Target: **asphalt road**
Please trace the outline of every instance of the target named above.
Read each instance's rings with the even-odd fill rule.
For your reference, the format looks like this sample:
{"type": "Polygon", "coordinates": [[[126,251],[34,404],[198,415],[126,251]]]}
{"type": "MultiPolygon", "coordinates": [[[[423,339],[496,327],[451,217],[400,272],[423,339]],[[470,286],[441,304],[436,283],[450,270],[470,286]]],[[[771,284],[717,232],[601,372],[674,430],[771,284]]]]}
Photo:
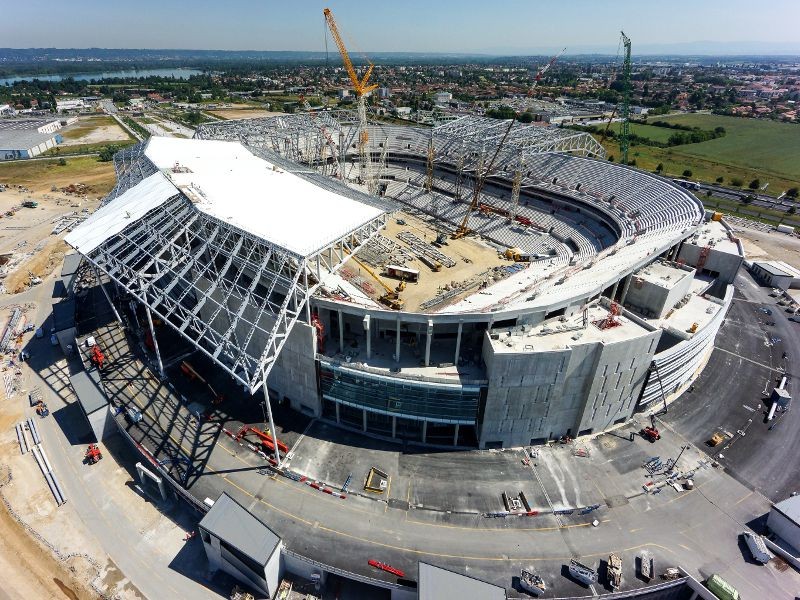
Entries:
{"type": "Polygon", "coordinates": [[[779,501],[800,490],[800,477],[794,457],[800,455],[800,411],[795,407],[772,422],[765,421],[769,406],[768,395],[779,382],[785,368],[789,376],[787,388],[792,394],[794,373],[800,373],[800,323],[790,322],[783,306],[776,305],[776,299],[769,296],[771,289],[760,287],[747,272],[741,271],[736,280],[736,293],[732,307],[719,334],[710,361],[695,384],[693,392],[685,394],[671,405],[663,420],[709,454],[717,458],[734,477],[774,501],[779,501]],[[704,443],[717,431],[734,434],[724,443],[713,449],[704,443]],[[760,311],[760,307],[766,307],[773,312],[769,316],[760,311]]]}
{"type": "MultiPolygon", "coordinates": [[[[227,491],[279,533],[290,550],[323,563],[364,576],[391,581],[390,575],[368,568],[367,560],[374,558],[393,565],[415,578],[417,561],[424,560],[504,586],[514,598],[511,578],[523,567],[533,566],[546,580],[553,596],[580,596],[592,591],[561,575],[563,567],[573,556],[598,567],[613,550],[624,555],[626,589],[644,585],[633,573],[634,556],[644,548],[654,553],[658,570],[679,564],[701,580],[717,572],[737,586],[746,597],[762,597],[768,589],[771,598],[793,598],[800,587],[800,575],[792,570],[781,572],[780,562],[761,567],[748,562],[737,540],[749,522],[754,524],[768,511],[769,501],[721,471],[710,467],[697,471],[695,491],[678,493],[668,487],[660,494],[630,493],[587,518],[544,515],[531,519],[488,519],[475,514],[458,514],[412,507],[405,486],[393,486],[387,493],[392,501],[376,501],[351,494],[345,501],[322,493],[299,482],[260,474],[257,455],[220,434],[213,419],[199,427],[190,420],[182,402],[132,360],[122,347],[114,353],[114,381],[118,382],[116,401],[134,403],[145,414],[143,423],[128,427],[156,452],[167,452],[197,464],[187,477],[191,493],[200,500],[227,491]],[[591,527],[591,518],[598,518],[599,527],[591,527]]],[[[673,456],[685,441],[679,436],[669,434],[655,448],[638,438],[634,442],[612,441],[607,452],[580,459],[581,467],[562,475],[552,462],[540,461],[541,484],[553,501],[559,497],[559,485],[594,486],[590,472],[609,468],[609,477],[642,479],[643,474],[623,456],[633,444],[642,452],[673,456]]],[[[479,486],[464,468],[460,479],[452,481],[443,474],[437,494],[465,494],[471,484],[479,486]]],[[[491,454],[473,453],[474,471],[482,470],[485,455],[488,464],[501,465],[491,454]]],[[[314,428],[296,438],[298,456],[302,457],[314,428]]],[[[441,471],[435,454],[428,458],[432,476],[441,471]]],[[[348,453],[338,449],[319,457],[322,462],[348,453]]],[[[359,471],[354,488],[360,490],[362,482],[359,471]]],[[[684,455],[703,456],[694,448],[684,455]]],[[[343,475],[349,467],[343,464],[337,471],[343,475]]]]}

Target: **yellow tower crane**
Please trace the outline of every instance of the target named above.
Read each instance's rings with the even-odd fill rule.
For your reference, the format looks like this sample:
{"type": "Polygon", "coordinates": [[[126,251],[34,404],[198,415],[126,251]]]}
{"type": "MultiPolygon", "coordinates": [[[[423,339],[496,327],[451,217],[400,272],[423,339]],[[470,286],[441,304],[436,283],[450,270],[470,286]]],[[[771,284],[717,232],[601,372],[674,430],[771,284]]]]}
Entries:
{"type": "Polygon", "coordinates": [[[374,67],[373,63],[369,62],[363,77],[359,78],[352,63],[330,8],[325,8],[323,13],[329,29],[343,60],[344,66],[350,79],[357,97],[359,122],[359,139],[360,175],[362,182],[366,184],[370,194],[375,194],[377,190],[377,183],[372,173],[371,156],[367,146],[369,139],[366,114],[365,95],[379,86],[368,83],[374,67]]]}

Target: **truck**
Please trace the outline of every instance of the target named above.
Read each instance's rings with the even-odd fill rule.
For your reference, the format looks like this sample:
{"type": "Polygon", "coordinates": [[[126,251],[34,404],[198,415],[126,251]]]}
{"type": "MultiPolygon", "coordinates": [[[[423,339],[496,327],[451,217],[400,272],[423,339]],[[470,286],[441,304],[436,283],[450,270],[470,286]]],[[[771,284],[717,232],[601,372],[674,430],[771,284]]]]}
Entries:
{"type": "Polygon", "coordinates": [[[568,567],[568,572],[574,579],[587,586],[598,582],[598,575],[597,571],[581,563],[574,559],[572,559],[568,567]]]}
{"type": "Polygon", "coordinates": [[[769,552],[763,539],[761,536],[745,530],[742,535],[754,560],[762,564],[766,564],[772,559],[773,555],[769,552]]]}
{"type": "Polygon", "coordinates": [[[37,208],[38,206],[38,202],[31,200],[26,200],[22,202],[22,206],[28,208],[37,208]]]}
{"type": "Polygon", "coordinates": [[[739,600],[740,596],[738,591],[717,574],[712,574],[706,582],[706,586],[715,596],[721,600],[739,600]]]}

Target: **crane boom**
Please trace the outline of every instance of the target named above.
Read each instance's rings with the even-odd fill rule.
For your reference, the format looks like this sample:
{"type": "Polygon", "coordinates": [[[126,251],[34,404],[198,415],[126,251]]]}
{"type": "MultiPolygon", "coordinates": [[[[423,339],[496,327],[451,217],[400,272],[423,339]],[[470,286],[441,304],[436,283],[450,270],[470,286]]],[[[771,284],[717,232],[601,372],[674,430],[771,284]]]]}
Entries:
{"type": "Polygon", "coordinates": [[[360,96],[378,87],[377,84],[369,85],[367,84],[373,70],[374,65],[370,62],[363,78],[359,79],[340,34],[332,13],[329,8],[325,8],[323,12],[327,23],[342,58],[345,68],[357,95],[360,96]]]}
{"type": "Polygon", "coordinates": [[[490,174],[497,158],[514,124],[514,119],[511,119],[507,128],[502,138],[497,146],[489,164],[487,168],[480,173],[476,171],[475,176],[476,177],[474,191],[472,200],[459,226],[451,236],[452,239],[460,239],[470,232],[468,225],[470,216],[478,206],[480,202],[480,196],[485,180],[490,174]]]}

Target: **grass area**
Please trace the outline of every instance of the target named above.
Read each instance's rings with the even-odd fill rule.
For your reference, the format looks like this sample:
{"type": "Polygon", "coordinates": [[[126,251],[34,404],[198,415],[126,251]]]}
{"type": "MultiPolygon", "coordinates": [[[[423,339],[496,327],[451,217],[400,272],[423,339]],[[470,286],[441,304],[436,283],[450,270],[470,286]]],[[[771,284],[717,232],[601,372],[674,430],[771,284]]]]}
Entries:
{"type": "MultiPolygon", "coordinates": [[[[757,178],[770,185],[766,192],[776,196],[788,188],[800,186],[800,127],[792,124],[698,113],[656,117],[657,119],[707,130],[722,126],[728,133],[723,137],[701,143],[662,148],[639,145],[632,145],[629,151],[629,159],[635,159],[638,167],[647,170],[654,170],[659,163],[664,164],[664,175],[681,178],[685,169],[692,171],[691,179],[712,183],[719,177],[723,178],[723,184],[730,186],[733,179],[741,179],[745,185],[757,178]]],[[[638,124],[632,124],[632,132],[661,141],[664,135],[668,138],[675,130],[638,124]]],[[[618,143],[608,140],[604,144],[608,153],[619,159],[620,155],[618,143]]],[[[612,127],[618,128],[620,124],[614,123],[612,127]]]]}
{"type": "Polygon", "coordinates": [[[135,121],[130,117],[126,116],[122,116],[121,119],[129,128],[139,134],[145,139],[149,138],[151,136],[150,132],[135,121]]]}
{"type": "Polygon", "coordinates": [[[60,132],[64,140],[75,140],[89,134],[99,127],[105,126],[108,127],[118,127],[117,123],[111,116],[99,115],[80,119],[76,124],[60,132]]]}
{"type": "MultiPolygon", "coordinates": [[[[671,135],[681,131],[668,128],[630,122],[630,130],[632,134],[658,142],[666,143],[671,135]]],[[[613,131],[618,136],[621,128],[621,122],[614,122],[609,126],[609,131],[613,131]]],[[[603,130],[606,126],[599,126],[603,130]]]]}
{"type": "Polygon", "coordinates": [[[765,175],[762,179],[769,180],[771,176],[800,182],[800,127],[796,124],[709,114],[687,114],[663,117],[664,121],[706,129],[713,129],[720,126],[725,128],[727,133],[725,137],[697,144],[690,144],[680,147],[681,153],[714,161],[724,165],[750,168],[762,171],[765,175]]]}
{"type": "Polygon", "coordinates": [[[137,141],[129,137],[129,140],[119,141],[111,141],[89,144],[82,144],[67,146],[57,146],[46,151],[42,156],[53,156],[57,157],[62,155],[79,154],[90,154],[97,153],[108,146],[115,146],[120,149],[135,144],[137,141]]]}
{"type": "Polygon", "coordinates": [[[65,165],[59,165],[59,159],[47,160],[33,160],[6,162],[0,163],[0,182],[23,185],[35,190],[48,191],[51,186],[61,187],[74,183],[83,183],[92,187],[92,191],[98,195],[104,195],[113,187],[115,179],[113,162],[99,162],[96,157],[67,157],[65,165]]]}

